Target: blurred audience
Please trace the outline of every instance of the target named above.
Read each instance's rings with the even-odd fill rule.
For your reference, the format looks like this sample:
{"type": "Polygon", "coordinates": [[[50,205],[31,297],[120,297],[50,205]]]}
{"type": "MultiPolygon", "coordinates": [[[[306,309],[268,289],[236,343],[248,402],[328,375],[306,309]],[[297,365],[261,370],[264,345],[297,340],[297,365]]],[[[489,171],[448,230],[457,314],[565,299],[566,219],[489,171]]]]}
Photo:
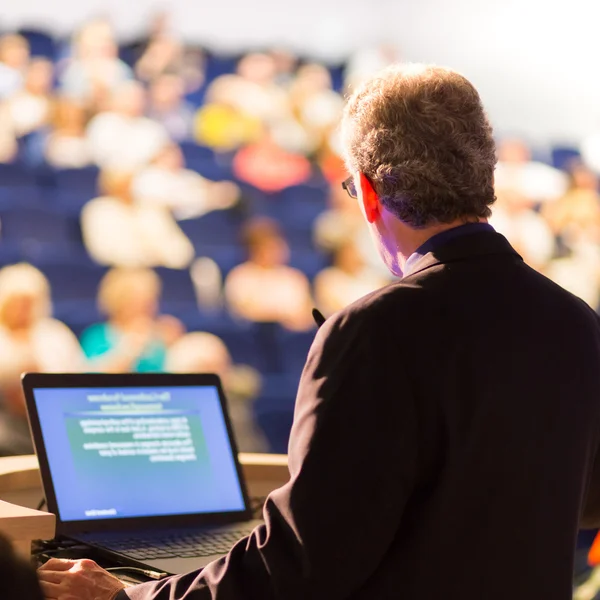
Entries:
{"type": "Polygon", "coordinates": [[[194,250],[192,244],[179,227],[169,210],[152,203],[139,203],[135,201],[132,188],[133,175],[129,172],[107,170],[100,173],[99,188],[102,195],[86,204],[81,215],[83,239],[87,250],[94,260],[101,264],[115,266],[163,266],[180,269],[189,266],[194,257],[194,250]]]}
{"type": "Polygon", "coordinates": [[[320,272],[315,279],[315,299],[318,307],[325,316],[329,316],[339,311],[360,298],[386,285],[388,280],[366,266],[353,240],[347,240],[336,249],[334,256],[334,264],[320,272]]]}
{"type": "Polygon", "coordinates": [[[133,195],[138,205],[171,210],[178,219],[198,217],[213,210],[232,208],[239,201],[240,191],[237,185],[229,181],[215,182],[206,179],[194,171],[185,168],[185,160],[178,144],[168,144],[159,153],[149,166],[139,172],[133,180],[133,195]]]}
{"type": "Polygon", "coordinates": [[[183,325],[173,317],[158,314],[161,285],[160,279],[152,270],[140,268],[116,268],[109,271],[101,281],[98,293],[98,305],[100,310],[107,318],[106,322],[93,325],[86,329],[81,336],[81,344],[93,370],[114,373],[137,372],[158,372],[164,369],[168,347],[176,342],[185,332],[183,325]]]}
{"type": "Polygon", "coordinates": [[[177,373],[217,373],[221,378],[228,402],[228,408],[239,452],[266,452],[268,448],[265,438],[255,423],[252,416],[252,403],[260,389],[260,376],[256,370],[244,365],[234,365],[223,341],[215,335],[202,332],[193,332],[185,335],[168,350],[166,370],[177,373]]]}
{"type": "Polygon", "coordinates": [[[24,37],[16,34],[6,34],[0,38],[0,100],[8,97],[19,91],[23,85],[25,73],[30,57],[30,51],[29,44],[24,37]]]}
{"type": "Polygon", "coordinates": [[[21,454],[33,452],[30,438],[21,386],[20,375],[25,372],[81,372],[85,365],[84,357],[76,337],[66,325],[51,317],[50,287],[48,281],[40,271],[28,264],[17,264],[0,269],[0,454],[21,454]]]}
{"type": "Polygon", "coordinates": [[[503,140],[498,144],[498,161],[495,173],[495,186],[498,193],[517,194],[532,205],[558,199],[565,193],[568,183],[567,177],[561,171],[541,162],[532,160],[530,148],[521,140],[512,138],[503,140]]]}
{"type": "Polygon", "coordinates": [[[55,168],[81,168],[92,164],[92,158],[85,132],[87,121],[87,112],[84,106],[74,100],[60,99],[55,103],[52,118],[53,129],[46,141],[45,153],[47,162],[55,168]]]}
{"type": "MultiPolygon", "coordinates": [[[[314,281],[317,306],[328,315],[391,280],[373,245],[356,199],[349,197],[339,184],[348,176],[342,155],[338,125],[344,98],[335,89],[343,72],[345,94],[372,72],[400,59],[398,49],[389,43],[357,51],[341,72],[298,56],[283,48],[250,53],[234,61],[186,44],[172,28],[167,13],[158,13],[141,37],[118,49],[112,24],[103,17],[89,21],[76,34],[69,50],[55,65],[43,58],[32,58],[28,40],[19,34],[0,36],[0,163],[15,163],[14,189],[10,175],[0,183],[2,207],[61,197],[52,209],[73,210],[55,190],[69,180],[73,185],[67,200],[81,193],[89,199],[94,169],[54,177],[51,167],[74,170],[94,164],[100,168],[99,197],[89,201],[80,215],[85,246],[95,262],[116,267],[101,284],[100,302],[108,321],[89,328],[82,337],[94,369],[156,371],[166,367],[176,371],[205,370],[219,372],[233,401],[234,425],[243,449],[261,449],[264,443],[248,415],[260,383],[255,372],[233,364],[220,339],[197,332],[181,338],[185,329],[176,318],[158,315],[159,280],[149,267],[189,268],[201,312],[218,315],[226,308],[236,316],[253,321],[276,322],[292,330],[312,328],[310,284],[305,274],[288,266],[290,249],[280,227],[288,231],[296,252],[312,256],[316,251],[333,256],[333,265],[319,273],[314,281]],[[243,235],[249,260],[234,267],[240,248],[231,248],[231,226],[218,230],[221,220],[217,216],[179,226],[176,220],[198,218],[213,210],[235,208],[237,218],[251,219],[277,201],[286,202],[288,194],[269,195],[308,181],[314,184],[306,214],[276,206],[282,224],[263,218],[247,220],[243,235]],[[329,207],[314,219],[326,199],[317,196],[323,182],[330,184],[329,207]],[[217,227],[203,248],[202,225],[217,227]],[[236,183],[206,179],[232,172],[236,183]],[[200,259],[181,227],[192,234],[200,259]],[[193,139],[216,152],[193,148],[193,139]],[[180,143],[191,165],[187,167],[180,143]]],[[[585,139],[581,149],[584,162],[571,164],[568,174],[532,158],[532,150],[520,139],[506,139],[499,143],[492,225],[507,236],[526,261],[598,309],[600,302],[600,202],[597,177],[600,172],[600,134],[585,139]]],[[[10,278],[0,271],[0,351],[7,355],[0,365],[0,453],[6,439],[21,438],[10,447],[31,451],[17,376],[24,369],[85,369],[85,358],[69,329],[50,318],[47,282],[33,267],[19,266],[10,278]]],[[[81,245],[75,235],[68,242],[75,248],[81,245]]],[[[88,260],[81,252],[73,261],[88,260]]]]}
{"type": "Polygon", "coordinates": [[[63,68],[60,78],[60,86],[63,93],[72,99],[86,102],[90,106],[96,109],[102,109],[115,90],[125,81],[132,78],[131,70],[118,56],[118,48],[111,23],[107,19],[99,18],[86,23],[73,39],[72,55],[67,61],[63,68]]]}
{"type": "Polygon", "coordinates": [[[243,241],[248,253],[248,261],[231,270],[225,282],[225,296],[231,310],[234,314],[249,320],[259,322],[277,322],[292,330],[300,330],[309,329],[312,325],[311,309],[312,305],[309,281],[303,273],[287,265],[289,258],[289,247],[276,222],[266,218],[257,218],[247,223],[243,233],[243,241]]]}
{"type": "Polygon", "coordinates": [[[112,168],[134,170],[148,164],[169,141],[168,133],[160,123],[144,116],[146,105],[146,93],[142,85],[133,81],[123,83],[115,88],[111,98],[110,109],[99,113],[90,121],[86,133],[90,151],[95,163],[102,168],[112,168]]]}

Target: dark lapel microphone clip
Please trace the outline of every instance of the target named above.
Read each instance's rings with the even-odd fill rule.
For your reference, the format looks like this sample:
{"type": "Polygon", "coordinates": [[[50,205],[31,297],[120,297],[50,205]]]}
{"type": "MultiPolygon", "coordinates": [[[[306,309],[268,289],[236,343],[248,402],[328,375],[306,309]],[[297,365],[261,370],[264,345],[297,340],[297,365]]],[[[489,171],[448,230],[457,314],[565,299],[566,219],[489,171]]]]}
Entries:
{"type": "Polygon", "coordinates": [[[322,313],[316,308],[312,308],[312,315],[315,322],[319,328],[325,323],[326,319],[322,313]]]}

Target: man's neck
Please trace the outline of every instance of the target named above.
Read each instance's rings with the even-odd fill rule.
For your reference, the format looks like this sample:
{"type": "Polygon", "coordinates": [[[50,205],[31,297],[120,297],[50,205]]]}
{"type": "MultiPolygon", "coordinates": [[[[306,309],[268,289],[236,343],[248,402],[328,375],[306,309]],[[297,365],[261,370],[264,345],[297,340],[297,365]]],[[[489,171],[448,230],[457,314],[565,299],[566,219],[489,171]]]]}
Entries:
{"type": "Polygon", "coordinates": [[[449,223],[442,223],[421,229],[415,229],[403,223],[398,221],[398,232],[401,234],[397,237],[398,243],[398,253],[399,263],[403,269],[405,264],[413,253],[430,239],[436,235],[454,228],[470,223],[487,223],[487,219],[483,218],[481,219],[459,219],[449,223]]]}

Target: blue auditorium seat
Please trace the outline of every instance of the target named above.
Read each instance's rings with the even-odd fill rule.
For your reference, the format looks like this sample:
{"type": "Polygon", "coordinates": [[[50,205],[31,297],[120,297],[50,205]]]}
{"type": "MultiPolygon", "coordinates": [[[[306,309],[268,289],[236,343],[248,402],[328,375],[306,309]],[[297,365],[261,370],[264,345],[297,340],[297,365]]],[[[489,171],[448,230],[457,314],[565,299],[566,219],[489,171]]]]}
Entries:
{"type": "Polygon", "coordinates": [[[55,262],[38,265],[50,282],[53,300],[56,306],[75,305],[79,303],[95,306],[99,283],[109,269],[92,263],[88,258],[88,262],[83,261],[70,263],[66,262],[62,263],[55,262]]]}
{"type": "Polygon", "coordinates": [[[205,311],[196,309],[193,314],[187,315],[182,319],[190,331],[202,331],[214,334],[223,340],[231,355],[234,363],[248,365],[260,370],[264,369],[263,358],[256,333],[257,329],[256,324],[243,320],[235,319],[224,310],[214,311],[205,311]]]}
{"type": "Polygon", "coordinates": [[[49,191],[49,195],[57,210],[66,215],[79,217],[82,209],[87,203],[95,197],[94,195],[82,190],[57,188],[57,189],[49,191]]]}
{"type": "Polygon", "coordinates": [[[195,290],[188,270],[171,269],[163,267],[154,269],[162,281],[162,290],[160,307],[163,313],[179,315],[195,309],[197,305],[195,290]]]}
{"type": "Polygon", "coordinates": [[[330,258],[319,251],[310,249],[295,249],[293,246],[289,265],[301,271],[311,280],[323,269],[331,264],[330,258]]]}
{"type": "Polygon", "coordinates": [[[34,173],[23,164],[17,162],[9,164],[0,163],[0,188],[13,188],[17,187],[22,188],[35,188],[36,184],[34,173]]]}
{"type": "Polygon", "coordinates": [[[254,418],[268,440],[270,452],[279,453],[286,453],[293,419],[295,399],[298,385],[298,377],[289,375],[268,375],[263,378],[263,386],[260,394],[253,406],[254,418]]]}
{"type": "Polygon", "coordinates": [[[194,142],[181,142],[180,146],[188,166],[192,163],[199,161],[210,160],[214,160],[214,152],[210,148],[197,144],[194,142]]]}
{"type": "Polygon", "coordinates": [[[239,241],[240,230],[242,222],[238,214],[229,210],[221,210],[212,212],[197,218],[183,220],[179,221],[179,225],[184,232],[192,242],[199,252],[206,246],[219,245],[237,245],[239,241]]]}
{"type": "Polygon", "coordinates": [[[57,169],[55,172],[55,181],[58,189],[73,192],[83,192],[89,196],[88,200],[97,195],[97,182],[99,173],[99,169],[94,166],[90,166],[77,169],[57,169]]]}
{"type": "Polygon", "coordinates": [[[552,150],[552,165],[556,168],[563,170],[568,170],[570,163],[582,159],[578,149],[573,147],[554,147],[552,150]]]}
{"type": "Polygon", "coordinates": [[[52,209],[37,207],[18,206],[0,212],[0,220],[2,224],[3,241],[7,244],[18,248],[23,259],[35,262],[39,259],[51,257],[68,257],[74,252],[84,252],[81,242],[79,223],[77,219],[60,213],[52,209]]]}
{"type": "Polygon", "coordinates": [[[56,44],[52,36],[43,31],[36,29],[23,28],[18,31],[19,34],[26,38],[30,46],[30,50],[31,56],[38,57],[44,57],[54,61],[56,57],[56,44]]]}

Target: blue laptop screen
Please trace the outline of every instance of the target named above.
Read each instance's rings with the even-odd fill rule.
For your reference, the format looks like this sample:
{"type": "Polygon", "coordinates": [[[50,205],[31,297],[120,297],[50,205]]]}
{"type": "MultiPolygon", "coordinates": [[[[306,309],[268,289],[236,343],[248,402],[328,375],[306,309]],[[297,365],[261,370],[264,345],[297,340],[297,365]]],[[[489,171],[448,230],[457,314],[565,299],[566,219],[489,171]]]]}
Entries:
{"type": "Polygon", "coordinates": [[[239,511],[244,510],[244,501],[217,388],[210,386],[175,386],[168,388],[36,388],[34,395],[61,520],[72,521],[239,511]]]}

